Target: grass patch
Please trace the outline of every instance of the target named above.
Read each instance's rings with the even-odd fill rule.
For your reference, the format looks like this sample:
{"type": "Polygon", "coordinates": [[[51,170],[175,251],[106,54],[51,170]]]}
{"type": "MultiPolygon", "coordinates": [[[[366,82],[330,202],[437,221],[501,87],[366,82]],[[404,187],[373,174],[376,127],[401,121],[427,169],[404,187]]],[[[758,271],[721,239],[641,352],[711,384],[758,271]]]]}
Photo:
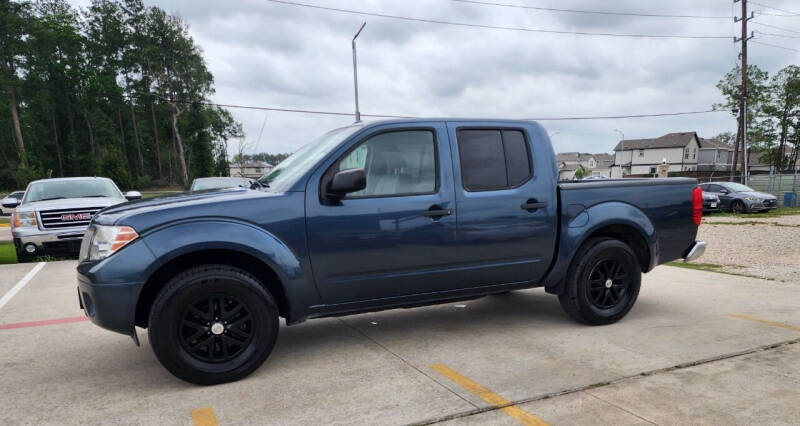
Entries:
{"type": "Polygon", "coordinates": [[[739,214],[728,212],[711,213],[708,217],[729,217],[746,218],[755,217],[762,218],[777,217],[793,215],[800,215],[800,207],[779,207],[775,209],[761,213],[743,213],[739,214]]]}
{"type": "MultiPolygon", "coordinates": [[[[727,266],[707,263],[687,263],[680,261],[673,261],[665,264],[665,265],[687,269],[698,270],[745,277],[769,280],[774,281],[773,279],[729,271],[724,269],[727,266]]],[[[737,267],[728,265],[727,267],[737,267]]]]}
{"type": "Polygon", "coordinates": [[[0,264],[13,264],[18,263],[14,246],[12,243],[0,243],[0,264]]]}
{"type": "Polygon", "coordinates": [[[155,192],[141,192],[142,196],[143,199],[147,199],[152,198],[159,196],[168,195],[179,193],[184,191],[159,191],[155,192]]]}
{"type": "Polygon", "coordinates": [[[4,217],[0,217],[0,223],[6,223],[6,224],[10,223],[10,217],[6,216],[4,217]]]}

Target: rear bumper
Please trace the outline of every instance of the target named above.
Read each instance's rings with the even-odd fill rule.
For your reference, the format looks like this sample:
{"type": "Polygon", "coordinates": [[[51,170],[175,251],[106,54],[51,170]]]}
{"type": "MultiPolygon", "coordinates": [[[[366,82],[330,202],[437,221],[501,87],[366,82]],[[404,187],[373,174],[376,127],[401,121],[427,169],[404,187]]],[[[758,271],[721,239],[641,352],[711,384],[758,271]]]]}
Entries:
{"type": "Polygon", "coordinates": [[[695,260],[699,258],[704,254],[707,244],[703,241],[695,241],[690,247],[686,253],[683,258],[685,262],[690,262],[695,260]]]}
{"type": "Polygon", "coordinates": [[[106,329],[130,336],[135,332],[134,323],[136,303],[142,283],[117,284],[109,285],[92,283],[86,276],[78,273],[78,302],[87,317],[95,324],[106,329]]]}

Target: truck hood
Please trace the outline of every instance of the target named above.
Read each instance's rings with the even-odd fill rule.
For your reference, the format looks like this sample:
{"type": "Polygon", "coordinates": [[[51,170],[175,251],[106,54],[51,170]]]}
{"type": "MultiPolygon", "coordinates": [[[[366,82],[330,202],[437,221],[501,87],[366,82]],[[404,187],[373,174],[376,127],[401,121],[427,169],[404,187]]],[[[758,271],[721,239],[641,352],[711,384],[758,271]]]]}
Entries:
{"type": "Polygon", "coordinates": [[[95,215],[94,222],[103,225],[129,225],[140,231],[173,221],[204,217],[238,216],[241,212],[237,211],[237,207],[243,202],[255,198],[273,198],[280,194],[271,193],[260,190],[254,190],[243,188],[227,188],[213,190],[181,193],[134,201],[118,205],[106,209],[95,215]]]}
{"type": "Polygon", "coordinates": [[[41,211],[60,209],[74,209],[96,207],[107,207],[126,202],[125,198],[89,197],[75,198],[59,199],[31,202],[20,206],[15,210],[18,212],[41,211]]]}

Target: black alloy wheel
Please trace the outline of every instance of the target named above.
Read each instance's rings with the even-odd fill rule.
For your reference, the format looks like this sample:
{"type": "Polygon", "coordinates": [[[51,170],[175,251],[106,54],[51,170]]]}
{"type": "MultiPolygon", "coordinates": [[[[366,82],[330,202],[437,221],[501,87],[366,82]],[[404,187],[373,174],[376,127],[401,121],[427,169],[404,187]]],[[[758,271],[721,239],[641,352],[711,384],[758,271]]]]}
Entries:
{"type": "Polygon", "coordinates": [[[589,285],[585,287],[588,292],[588,299],[597,309],[610,309],[625,301],[630,292],[630,286],[629,275],[625,268],[625,265],[612,258],[599,261],[594,267],[590,273],[589,278],[589,285]]]}
{"type": "Polygon", "coordinates": [[[745,207],[743,202],[738,200],[734,200],[731,204],[731,212],[736,213],[742,213],[745,211],[745,207]]]}
{"type": "Polygon", "coordinates": [[[158,294],[151,308],[147,325],[150,344],[162,365],[176,377],[195,384],[210,385],[236,381],[255,371],[267,358],[274,347],[279,329],[277,304],[265,285],[247,271],[228,265],[202,265],[187,270],[173,277],[158,294]]]}
{"type": "Polygon", "coordinates": [[[227,361],[233,358],[249,345],[253,338],[253,319],[250,314],[250,310],[247,305],[235,297],[223,294],[203,295],[188,307],[184,313],[179,328],[179,336],[184,350],[199,360],[215,363],[227,361]]]}
{"type": "Polygon", "coordinates": [[[614,323],[625,317],[636,302],[641,284],[641,266],[636,255],[626,243],[620,240],[608,237],[594,237],[585,242],[576,253],[568,270],[563,289],[559,297],[559,302],[566,313],[577,321],[591,325],[602,325],[614,323]]]}

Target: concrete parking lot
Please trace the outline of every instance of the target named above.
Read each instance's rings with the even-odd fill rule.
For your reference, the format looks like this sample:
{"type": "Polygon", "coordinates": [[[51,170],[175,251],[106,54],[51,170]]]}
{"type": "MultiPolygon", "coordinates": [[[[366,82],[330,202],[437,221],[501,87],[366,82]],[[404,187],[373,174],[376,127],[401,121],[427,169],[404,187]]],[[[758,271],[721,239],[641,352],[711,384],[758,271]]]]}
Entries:
{"type": "Polygon", "coordinates": [[[141,329],[142,347],[137,348],[129,337],[107,332],[85,321],[75,295],[74,261],[0,266],[0,424],[427,424],[432,423],[455,424],[798,424],[800,407],[800,283],[771,281],[663,266],[644,277],[640,300],[623,322],[603,327],[587,327],[572,322],[562,313],[556,298],[538,289],[450,304],[309,321],[298,326],[282,327],[273,356],[251,376],[239,382],[212,387],[196,387],[174,378],[158,364],[141,329]]]}

